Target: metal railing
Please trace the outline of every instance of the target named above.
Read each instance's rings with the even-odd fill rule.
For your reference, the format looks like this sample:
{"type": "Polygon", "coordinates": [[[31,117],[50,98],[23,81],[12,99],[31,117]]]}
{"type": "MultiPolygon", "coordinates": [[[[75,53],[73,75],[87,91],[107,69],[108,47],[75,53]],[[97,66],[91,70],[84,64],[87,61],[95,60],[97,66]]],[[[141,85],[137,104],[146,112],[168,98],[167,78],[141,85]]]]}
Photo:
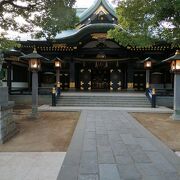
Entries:
{"type": "Polygon", "coordinates": [[[57,104],[57,100],[60,96],[61,94],[61,92],[60,88],[58,88],[54,87],[53,89],[52,87],[52,106],[56,106],[57,104]]]}
{"type": "Polygon", "coordinates": [[[152,109],[153,108],[156,108],[156,90],[154,89],[149,89],[151,88],[147,89],[146,90],[146,95],[149,100],[151,104],[152,109]]]}
{"type": "Polygon", "coordinates": [[[157,88],[156,91],[156,96],[174,96],[174,92],[173,89],[168,89],[164,88],[164,89],[157,88]]]}

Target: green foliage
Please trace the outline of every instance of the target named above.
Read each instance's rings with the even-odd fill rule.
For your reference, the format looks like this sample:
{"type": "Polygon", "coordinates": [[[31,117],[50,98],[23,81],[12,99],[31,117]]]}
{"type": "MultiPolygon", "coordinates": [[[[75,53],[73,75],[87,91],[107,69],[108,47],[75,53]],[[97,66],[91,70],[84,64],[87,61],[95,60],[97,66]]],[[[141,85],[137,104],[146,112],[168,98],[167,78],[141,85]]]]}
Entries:
{"type": "MultiPolygon", "coordinates": [[[[8,30],[13,30],[21,32],[30,32],[34,33],[35,29],[40,29],[36,33],[36,37],[42,37],[51,38],[55,36],[63,30],[70,28],[73,28],[78,21],[75,10],[72,8],[76,0],[17,0],[0,0],[0,30],[3,30],[5,32],[8,30]]],[[[12,45],[14,45],[12,41],[7,40],[4,36],[0,35],[0,48],[4,47],[7,48],[12,45]]]]}
{"type": "Polygon", "coordinates": [[[117,7],[118,23],[122,30],[119,29],[111,30],[108,35],[124,45],[129,45],[146,46],[151,45],[158,41],[165,41],[169,43],[175,44],[180,44],[179,34],[180,34],[180,0],[120,0],[115,0],[119,2],[117,7]]]}
{"type": "Polygon", "coordinates": [[[21,46],[15,41],[13,41],[6,38],[1,34],[0,35],[0,50],[7,50],[11,48],[21,46]]]}
{"type": "Polygon", "coordinates": [[[0,72],[0,80],[3,80],[5,77],[5,70],[3,68],[0,72]]]}
{"type": "Polygon", "coordinates": [[[46,3],[46,8],[45,6],[46,12],[42,14],[44,15],[42,16],[36,16],[35,20],[36,24],[36,26],[40,26],[42,28],[36,35],[36,37],[45,37],[48,39],[50,39],[56,36],[56,34],[61,32],[63,30],[74,28],[76,23],[78,22],[78,18],[76,17],[76,13],[75,9],[72,9],[73,4],[74,6],[75,1],[69,0],[64,1],[54,0],[49,1],[49,0],[46,3]]]}

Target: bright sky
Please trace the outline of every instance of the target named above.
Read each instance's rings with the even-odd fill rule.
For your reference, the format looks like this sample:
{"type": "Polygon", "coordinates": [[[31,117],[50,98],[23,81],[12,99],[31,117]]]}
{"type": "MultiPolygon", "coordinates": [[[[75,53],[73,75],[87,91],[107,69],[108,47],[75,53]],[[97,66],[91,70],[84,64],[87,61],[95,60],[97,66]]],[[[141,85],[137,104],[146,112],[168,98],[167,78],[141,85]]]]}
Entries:
{"type": "MultiPolygon", "coordinates": [[[[18,32],[10,31],[8,31],[7,34],[8,34],[7,37],[11,38],[9,39],[14,39],[14,38],[18,37],[21,39],[19,40],[24,40],[31,39],[30,33],[23,33],[19,34],[18,32]]],[[[76,0],[76,4],[75,7],[82,8],[88,8],[97,0],[76,0]]],[[[109,2],[111,2],[114,0],[109,0],[109,2]]],[[[111,4],[114,6],[112,3],[111,4]]],[[[1,27],[0,30],[1,32],[1,27]]]]}
{"type": "MultiPolygon", "coordinates": [[[[83,7],[87,8],[91,6],[95,0],[77,0],[76,5],[76,7],[80,7],[83,8],[81,7],[85,8],[83,7]]],[[[109,2],[112,2],[112,0],[109,0],[109,2]]]]}

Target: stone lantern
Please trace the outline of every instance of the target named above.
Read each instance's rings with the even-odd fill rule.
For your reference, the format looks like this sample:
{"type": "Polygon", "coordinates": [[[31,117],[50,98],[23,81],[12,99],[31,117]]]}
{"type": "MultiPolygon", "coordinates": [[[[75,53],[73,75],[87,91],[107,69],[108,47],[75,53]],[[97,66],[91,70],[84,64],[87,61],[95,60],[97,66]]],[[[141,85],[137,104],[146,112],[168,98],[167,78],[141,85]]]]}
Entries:
{"type": "Polygon", "coordinates": [[[174,73],[174,113],[172,117],[175,120],[180,120],[180,50],[177,50],[174,56],[170,57],[162,62],[170,62],[171,66],[171,72],[174,73]]]}
{"type": "Polygon", "coordinates": [[[31,53],[27,55],[21,56],[20,58],[28,61],[29,67],[29,69],[32,73],[32,118],[36,118],[37,117],[38,107],[38,73],[41,69],[41,62],[43,61],[47,61],[49,60],[45,58],[37,53],[36,49],[34,49],[33,53],[31,53]]]}
{"type": "Polygon", "coordinates": [[[150,71],[152,68],[152,66],[153,60],[149,57],[147,58],[143,61],[144,65],[144,69],[146,70],[146,88],[148,89],[150,86],[150,71]]]}

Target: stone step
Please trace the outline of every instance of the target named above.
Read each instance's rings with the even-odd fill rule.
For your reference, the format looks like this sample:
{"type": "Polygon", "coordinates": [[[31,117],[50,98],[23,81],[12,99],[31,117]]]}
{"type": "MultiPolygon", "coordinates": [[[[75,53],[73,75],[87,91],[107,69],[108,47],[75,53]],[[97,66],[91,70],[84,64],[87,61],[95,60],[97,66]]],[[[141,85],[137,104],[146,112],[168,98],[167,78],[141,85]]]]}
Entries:
{"type": "Polygon", "coordinates": [[[137,99],[58,99],[58,101],[65,102],[70,102],[74,101],[83,102],[90,102],[88,101],[95,102],[148,102],[148,100],[146,99],[139,99],[141,100],[137,99]]]}
{"type": "Polygon", "coordinates": [[[66,107],[70,106],[71,108],[71,106],[75,107],[146,107],[150,108],[152,106],[150,105],[134,105],[132,106],[130,103],[129,105],[127,104],[122,105],[121,103],[121,105],[117,105],[113,104],[112,105],[100,104],[57,104],[57,106],[68,106],[66,107]]]}
{"type": "Polygon", "coordinates": [[[93,104],[97,105],[95,104],[99,105],[97,104],[102,105],[104,104],[109,105],[113,105],[111,104],[118,105],[126,105],[127,104],[135,106],[138,105],[144,106],[145,105],[150,105],[147,103],[135,103],[137,104],[133,103],[85,103],[87,102],[81,103],[76,102],[72,103],[62,103],[58,102],[57,104],[62,104],[63,105],[68,104],[66,105],[76,104],[81,105],[79,104],[83,105],[88,104],[92,104],[93,106],[93,104]]]}
{"type": "Polygon", "coordinates": [[[67,100],[69,101],[65,100],[61,99],[62,100],[58,100],[58,102],[63,102],[61,103],[65,102],[64,103],[79,102],[81,103],[82,102],[92,102],[97,103],[95,102],[99,103],[97,102],[106,103],[110,102],[119,103],[124,102],[128,103],[129,102],[133,103],[137,103],[140,102],[138,103],[146,102],[144,103],[150,102],[145,100],[137,101],[139,100],[132,101],[134,100],[129,101],[127,100],[123,100],[117,101],[119,100],[115,101],[111,100],[104,101],[106,100],[100,101],[102,100],[91,100],[93,101],[89,100],[83,100],[85,101],[81,100],[67,100]]]}
{"type": "Polygon", "coordinates": [[[81,96],[61,96],[58,98],[71,99],[95,99],[93,98],[100,99],[106,99],[104,98],[109,99],[146,99],[146,97],[145,96],[141,97],[137,97],[131,96],[133,97],[129,96],[131,97],[128,96],[126,97],[120,96],[111,96],[113,97],[109,96],[105,97],[107,96],[85,96],[87,97],[81,96]]]}
{"type": "Polygon", "coordinates": [[[63,101],[149,101],[146,99],[68,99],[60,98],[56,100],[63,101]]]}
{"type": "Polygon", "coordinates": [[[60,96],[57,100],[57,106],[71,106],[75,107],[75,106],[79,107],[81,106],[86,107],[90,106],[88,107],[151,107],[151,105],[148,99],[144,96],[104,96],[60,96]]]}
{"type": "Polygon", "coordinates": [[[150,102],[147,100],[99,100],[95,99],[95,100],[88,99],[82,100],[74,99],[70,100],[60,99],[57,101],[64,102],[74,102],[78,101],[79,102],[150,102]]]}

